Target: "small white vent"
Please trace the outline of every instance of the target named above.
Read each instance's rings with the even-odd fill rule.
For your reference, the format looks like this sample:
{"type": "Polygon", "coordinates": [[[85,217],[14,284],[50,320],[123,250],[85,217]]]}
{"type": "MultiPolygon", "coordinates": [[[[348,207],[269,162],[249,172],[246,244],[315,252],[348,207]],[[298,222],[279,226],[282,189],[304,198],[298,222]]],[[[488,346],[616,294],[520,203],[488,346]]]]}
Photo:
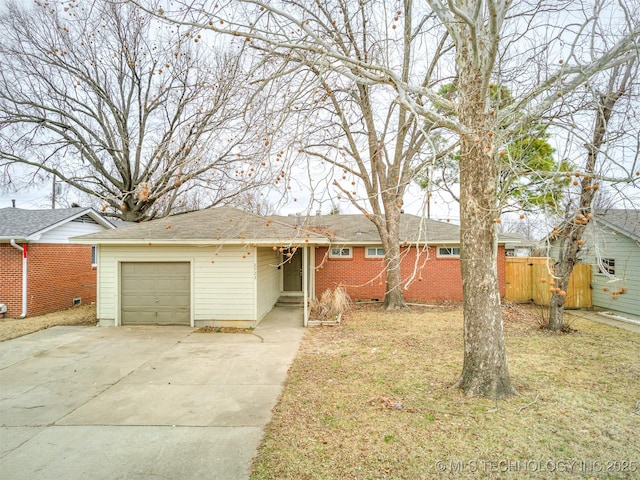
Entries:
{"type": "Polygon", "coordinates": [[[88,215],[87,216],[86,214],[82,216],[72,220],[72,222],[84,223],[97,224],[97,222],[92,218],[88,215]]]}

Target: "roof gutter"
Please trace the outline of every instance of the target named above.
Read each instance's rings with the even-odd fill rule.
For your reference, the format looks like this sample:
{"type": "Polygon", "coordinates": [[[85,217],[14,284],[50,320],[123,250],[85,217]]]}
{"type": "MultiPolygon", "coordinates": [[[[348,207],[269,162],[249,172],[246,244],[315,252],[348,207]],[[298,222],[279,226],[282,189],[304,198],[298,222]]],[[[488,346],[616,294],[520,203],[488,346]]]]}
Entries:
{"type": "Polygon", "coordinates": [[[19,246],[15,241],[15,239],[11,239],[10,242],[11,246],[22,252],[22,312],[19,318],[25,318],[27,314],[27,296],[28,264],[27,251],[28,251],[26,242],[23,246],[19,246]]]}
{"type": "Polygon", "coordinates": [[[273,238],[267,239],[224,239],[217,240],[209,239],[172,239],[168,240],[162,239],[151,240],[147,239],[117,239],[93,238],[85,238],[85,236],[78,236],[69,238],[69,243],[76,244],[107,245],[111,245],[115,246],[122,245],[166,246],[184,245],[197,246],[246,246],[255,245],[259,247],[272,247],[276,245],[294,245],[299,247],[321,245],[329,245],[332,243],[326,238],[316,238],[310,237],[308,242],[300,238],[294,239],[273,238]]]}

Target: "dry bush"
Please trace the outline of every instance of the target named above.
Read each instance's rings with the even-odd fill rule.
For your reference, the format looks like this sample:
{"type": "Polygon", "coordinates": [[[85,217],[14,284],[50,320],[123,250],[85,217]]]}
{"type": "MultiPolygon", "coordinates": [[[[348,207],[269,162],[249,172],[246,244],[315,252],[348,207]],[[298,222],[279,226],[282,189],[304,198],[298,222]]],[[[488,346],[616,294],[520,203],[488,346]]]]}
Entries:
{"type": "Polygon", "coordinates": [[[311,317],[321,319],[335,319],[339,314],[343,314],[349,311],[352,307],[352,303],[351,299],[344,288],[340,286],[334,290],[328,289],[317,299],[312,300],[310,304],[311,317]]]}
{"type": "MultiPolygon", "coordinates": [[[[538,311],[537,323],[540,330],[547,330],[549,325],[549,306],[536,306],[538,311]]],[[[564,323],[560,332],[561,333],[573,333],[578,331],[572,327],[572,317],[565,312],[564,319],[564,323]]]]}

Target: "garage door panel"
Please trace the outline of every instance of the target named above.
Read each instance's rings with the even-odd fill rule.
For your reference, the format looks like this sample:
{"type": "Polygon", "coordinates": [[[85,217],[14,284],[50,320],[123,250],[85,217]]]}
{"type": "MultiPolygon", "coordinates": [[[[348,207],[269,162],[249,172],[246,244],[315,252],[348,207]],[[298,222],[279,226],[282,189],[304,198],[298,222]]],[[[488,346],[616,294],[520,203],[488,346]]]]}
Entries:
{"type": "Polygon", "coordinates": [[[154,280],[155,285],[158,290],[170,291],[178,286],[180,279],[166,278],[158,278],[154,280]]]}
{"type": "Polygon", "coordinates": [[[139,281],[135,288],[146,291],[157,291],[159,286],[159,281],[158,283],[156,279],[150,278],[139,278],[139,281]]]}
{"type": "Polygon", "coordinates": [[[190,325],[190,264],[185,262],[178,263],[164,262],[145,263],[141,262],[121,263],[121,324],[190,325]]]}
{"type": "Polygon", "coordinates": [[[166,310],[150,309],[143,310],[137,310],[131,311],[123,310],[122,315],[122,321],[123,325],[168,325],[185,324],[183,323],[177,323],[176,319],[186,315],[188,318],[188,309],[170,309],[166,310]]]}
{"type": "Polygon", "coordinates": [[[157,324],[156,320],[157,318],[155,312],[138,310],[136,311],[128,311],[123,309],[121,319],[123,325],[150,325],[157,324]]]}
{"type": "Polygon", "coordinates": [[[121,287],[124,293],[125,292],[132,292],[138,289],[141,285],[139,284],[135,278],[127,277],[124,276],[124,271],[123,274],[121,283],[121,287]]]}
{"type": "Polygon", "coordinates": [[[183,307],[188,308],[190,304],[190,300],[187,292],[180,296],[175,292],[168,293],[164,292],[159,292],[158,295],[140,295],[136,297],[128,296],[123,296],[122,306],[123,304],[128,310],[143,309],[147,308],[154,311],[159,307],[170,309],[174,307],[183,307]]]}
{"type": "Polygon", "coordinates": [[[161,307],[165,309],[170,309],[178,307],[188,307],[190,302],[189,303],[189,298],[186,298],[173,295],[169,296],[158,296],[158,301],[147,304],[151,307],[161,307]]]}
{"type": "Polygon", "coordinates": [[[184,295],[185,296],[178,297],[174,297],[173,306],[184,309],[185,308],[189,308],[190,304],[190,300],[188,296],[184,295]]]}

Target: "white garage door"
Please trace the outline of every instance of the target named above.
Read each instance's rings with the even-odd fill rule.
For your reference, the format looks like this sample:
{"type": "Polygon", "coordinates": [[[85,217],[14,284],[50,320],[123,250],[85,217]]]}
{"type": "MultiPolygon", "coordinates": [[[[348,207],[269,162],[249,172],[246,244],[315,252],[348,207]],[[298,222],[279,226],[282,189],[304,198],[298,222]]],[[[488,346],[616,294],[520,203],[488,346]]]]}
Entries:
{"type": "Polygon", "coordinates": [[[121,263],[121,324],[126,325],[190,325],[190,263],[160,262],[149,263],[141,262],[121,263]]]}

